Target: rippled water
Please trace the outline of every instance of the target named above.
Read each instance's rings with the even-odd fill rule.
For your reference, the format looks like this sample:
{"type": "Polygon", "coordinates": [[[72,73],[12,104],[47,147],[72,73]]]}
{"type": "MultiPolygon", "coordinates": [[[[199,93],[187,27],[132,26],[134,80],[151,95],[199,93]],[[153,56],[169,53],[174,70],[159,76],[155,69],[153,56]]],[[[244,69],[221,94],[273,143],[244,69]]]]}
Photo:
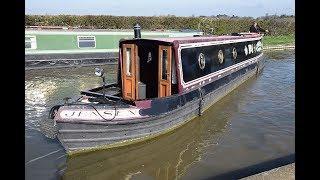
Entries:
{"type": "MultiPolygon", "coordinates": [[[[193,120],[189,123],[173,132],[145,142],[111,150],[105,150],[78,156],[67,159],[61,145],[55,140],[49,139],[42,135],[39,128],[39,122],[47,117],[50,107],[63,101],[63,97],[73,97],[79,95],[79,91],[95,87],[101,84],[101,79],[94,76],[92,67],[50,70],[26,71],[25,83],[26,106],[25,129],[25,161],[26,179],[164,179],[203,179],[286,155],[295,153],[295,51],[276,51],[265,53],[266,65],[261,74],[250,79],[217,103],[202,116],[193,120]]],[[[105,66],[108,76],[107,81],[112,82],[116,76],[116,66],[105,66]]]]}

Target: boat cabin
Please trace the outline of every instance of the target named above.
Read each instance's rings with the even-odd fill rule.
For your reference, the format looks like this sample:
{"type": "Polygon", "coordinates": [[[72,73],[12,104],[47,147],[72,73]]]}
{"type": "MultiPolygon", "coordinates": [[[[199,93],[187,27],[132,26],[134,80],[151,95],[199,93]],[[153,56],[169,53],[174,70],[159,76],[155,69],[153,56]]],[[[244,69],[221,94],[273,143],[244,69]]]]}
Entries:
{"type": "Polygon", "coordinates": [[[120,43],[120,59],[119,63],[120,67],[119,79],[121,76],[122,93],[122,97],[127,100],[137,100],[169,96],[173,93],[178,93],[178,88],[177,83],[174,53],[174,49],[170,43],[158,41],[138,39],[139,40],[124,41],[120,43]]]}
{"type": "Polygon", "coordinates": [[[214,83],[211,88],[219,84],[218,80],[226,76],[232,79],[232,76],[237,76],[237,72],[252,63],[256,63],[258,58],[262,55],[262,35],[254,33],[239,33],[234,35],[216,36],[183,37],[167,38],[156,38],[144,39],[140,38],[121,40],[119,46],[118,74],[117,83],[103,86],[86,91],[82,91],[80,94],[97,97],[105,97],[112,100],[120,100],[133,105],[142,100],[159,99],[174,95],[181,95],[214,83]]]}
{"type": "Polygon", "coordinates": [[[136,38],[138,39],[124,40],[120,41],[119,46],[119,52],[118,85],[121,90],[122,98],[126,100],[131,101],[166,97],[175,94],[181,94],[193,88],[197,88],[205,78],[218,71],[256,56],[261,53],[262,47],[261,40],[262,36],[258,34],[248,33],[234,36],[219,36],[197,37],[161,38],[146,39],[136,38]]]}

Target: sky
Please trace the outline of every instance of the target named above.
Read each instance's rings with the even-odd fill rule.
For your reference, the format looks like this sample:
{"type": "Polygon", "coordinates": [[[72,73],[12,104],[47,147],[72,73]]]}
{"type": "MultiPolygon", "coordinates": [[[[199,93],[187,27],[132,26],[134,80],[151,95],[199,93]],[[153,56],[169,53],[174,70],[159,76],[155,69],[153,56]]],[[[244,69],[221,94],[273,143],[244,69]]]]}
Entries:
{"type": "Polygon", "coordinates": [[[275,14],[280,15],[284,14],[289,15],[294,15],[295,11],[295,4],[294,0],[25,0],[25,14],[32,15],[56,15],[60,14],[77,15],[105,15],[128,16],[150,16],[169,15],[167,14],[178,16],[198,16],[202,15],[207,16],[222,14],[240,16],[244,16],[259,17],[267,14],[271,15],[275,14]]]}

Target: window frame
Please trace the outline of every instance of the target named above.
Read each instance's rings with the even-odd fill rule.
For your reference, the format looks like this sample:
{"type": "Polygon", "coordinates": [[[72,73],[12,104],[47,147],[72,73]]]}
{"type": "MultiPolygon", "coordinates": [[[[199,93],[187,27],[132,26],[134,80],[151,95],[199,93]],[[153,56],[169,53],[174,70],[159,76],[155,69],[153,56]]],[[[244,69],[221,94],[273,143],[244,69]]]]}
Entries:
{"type": "MultiPolygon", "coordinates": [[[[96,37],[91,35],[87,36],[81,35],[82,36],[77,36],[77,45],[79,49],[89,49],[96,48],[96,37]],[[89,37],[93,37],[94,45],[94,47],[80,47],[80,40],[80,39],[84,37],[86,38],[89,37]]],[[[82,41],[89,41],[87,40],[81,40],[82,41]]],[[[91,42],[93,40],[88,40],[91,42]]]]}
{"type": "Polygon", "coordinates": [[[161,52],[161,59],[162,57],[161,61],[162,61],[161,67],[162,65],[161,69],[162,73],[161,71],[161,79],[164,80],[168,80],[168,68],[169,70],[168,65],[169,67],[168,60],[168,50],[167,48],[163,48],[161,52]],[[166,56],[163,55],[166,53],[166,56]]]}
{"type": "Polygon", "coordinates": [[[127,47],[125,48],[126,58],[126,62],[125,66],[126,72],[126,76],[127,76],[131,77],[132,75],[132,67],[131,69],[132,65],[132,58],[131,53],[132,55],[132,49],[131,47],[127,47]]]}
{"type": "MultiPolygon", "coordinates": [[[[32,35],[25,35],[25,38],[30,38],[30,41],[27,42],[31,42],[30,43],[31,47],[29,48],[25,48],[25,50],[32,50],[37,49],[37,40],[36,36],[32,35]]],[[[26,40],[25,39],[25,44],[27,41],[26,40]]]]}

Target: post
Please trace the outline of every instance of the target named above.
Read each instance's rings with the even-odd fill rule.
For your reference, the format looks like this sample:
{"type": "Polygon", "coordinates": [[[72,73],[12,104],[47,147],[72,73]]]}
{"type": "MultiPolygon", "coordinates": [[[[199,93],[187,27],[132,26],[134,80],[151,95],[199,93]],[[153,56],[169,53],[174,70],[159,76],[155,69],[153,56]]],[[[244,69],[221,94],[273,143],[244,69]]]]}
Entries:
{"type": "Polygon", "coordinates": [[[136,24],[134,27],[134,38],[137,39],[141,38],[141,28],[139,24],[136,24]]]}

